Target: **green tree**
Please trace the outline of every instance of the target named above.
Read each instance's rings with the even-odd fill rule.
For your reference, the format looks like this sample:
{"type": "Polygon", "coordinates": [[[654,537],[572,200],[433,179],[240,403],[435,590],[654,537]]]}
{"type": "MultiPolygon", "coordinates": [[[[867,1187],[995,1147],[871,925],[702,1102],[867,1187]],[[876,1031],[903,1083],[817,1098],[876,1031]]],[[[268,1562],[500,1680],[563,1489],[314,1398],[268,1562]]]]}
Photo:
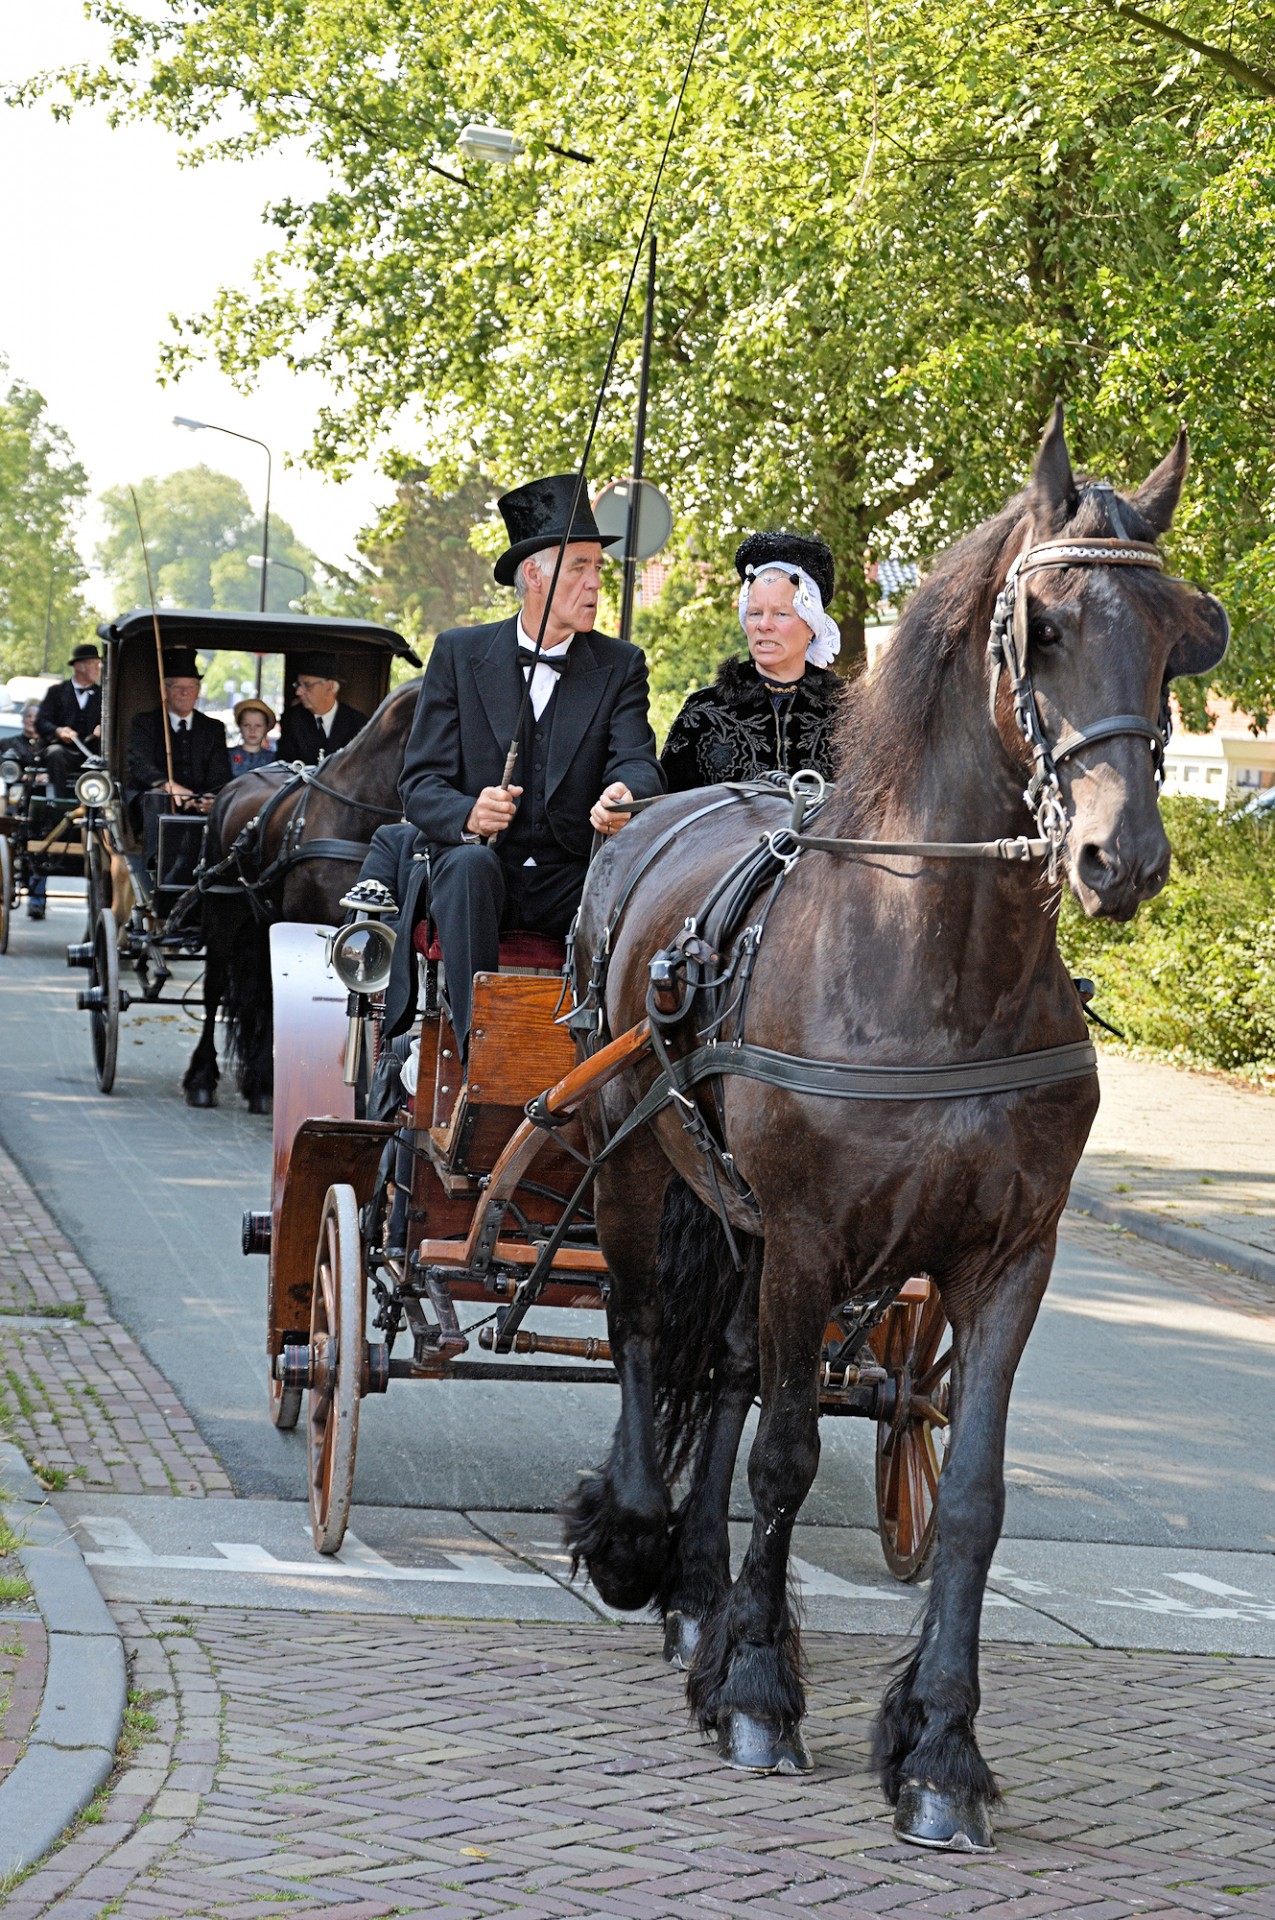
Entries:
{"type": "MultiPolygon", "coordinates": [[[[157,602],[171,606],[249,611],[259,606],[261,574],[247,563],[261,554],[262,522],[253,514],[246,492],[237,481],[202,464],[164,477],[143,479],[135,489],[157,602]]],[[[148,581],[131,491],[125,485],[105,492],[101,499],[107,530],[98,550],[98,564],[110,579],[118,608],[148,605],[148,581]]],[[[319,563],[280,517],[271,513],[270,557],[299,569],[312,581],[319,563]]],[[[266,606],[269,611],[285,611],[304,585],[295,573],[273,565],[268,569],[266,606]]]]}
{"type": "Polygon", "coordinates": [[[368,590],[385,617],[424,640],[494,603],[490,557],[477,551],[470,540],[475,527],[492,516],[497,488],[478,471],[463,472],[457,484],[445,490],[434,485],[430,473],[411,467],[399,474],[395,500],[360,538],[360,549],[372,572],[368,590]]]}
{"type": "MultiPolygon", "coordinates": [[[[1218,685],[1256,709],[1275,704],[1275,651],[1267,612],[1275,562],[1270,239],[1275,208],[1275,18],[1261,0],[1180,0],[1171,24],[1118,0],[1027,0],[992,10],[971,0],[869,0],[846,14],[794,0],[781,20],[733,0],[712,9],[657,214],[662,257],[647,471],[667,483],[712,573],[745,527],[784,521],[817,525],[838,552],[842,622],[853,654],[873,599],[867,563],[887,551],[922,559],[996,504],[1020,477],[1053,397],[1066,395],[1079,458],[1117,478],[1138,477],[1185,419],[1197,446],[1197,470],[1172,551],[1232,601],[1237,639],[1218,685]]],[[[225,289],[210,312],[183,322],[165,357],[170,371],[207,352],[241,383],[274,358],[327,374],[339,399],[320,419],[313,458],[338,473],[412,413],[423,417],[421,464],[473,465],[508,483],[576,460],[693,23],[678,0],[619,0],[584,34],[567,0],[475,10],[451,0],[261,5],[259,0],[194,0],[154,21],[113,0],[93,0],[114,31],[110,66],[45,84],[162,122],[219,154],[299,140],[331,171],[330,193],[268,210],[278,238],[249,289],[225,289]],[[518,128],[528,150],[511,169],[462,169],[455,136],[471,117],[518,128]],[[592,167],[562,160],[549,143],[593,154],[592,167]]],[[[595,475],[627,466],[636,324],[596,441],[595,475]]]]}
{"type": "MultiPolygon", "coordinates": [[[[42,396],[20,382],[13,382],[0,399],[0,678],[40,672],[45,663],[46,629],[50,638],[48,668],[61,673],[72,642],[92,635],[93,619],[78,585],[83,575],[74,544],[73,526],[88,485],[64,432],[49,420],[42,396]]],[[[6,363],[0,359],[0,378],[8,373],[6,363]]]]}

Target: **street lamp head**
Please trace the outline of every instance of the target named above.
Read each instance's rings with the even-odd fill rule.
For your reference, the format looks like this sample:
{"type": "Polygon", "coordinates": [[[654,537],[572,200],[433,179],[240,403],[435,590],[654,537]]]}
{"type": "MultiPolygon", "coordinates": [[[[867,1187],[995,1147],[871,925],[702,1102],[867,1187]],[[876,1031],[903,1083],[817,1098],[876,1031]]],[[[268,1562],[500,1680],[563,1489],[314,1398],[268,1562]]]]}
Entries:
{"type": "Polygon", "coordinates": [[[263,571],[268,563],[260,554],[254,553],[246,556],[246,566],[255,571],[263,571]]]}
{"type": "Polygon", "coordinates": [[[193,431],[204,430],[207,424],[203,421],[182,416],[173,416],[172,425],[193,431]]]}
{"type": "Polygon", "coordinates": [[[470,123],[463,128],[458,137],[457,144],[462,153],[468,158],[493,164],[508,165],[525,150],[524,142],[510,130],[470,123]]]}

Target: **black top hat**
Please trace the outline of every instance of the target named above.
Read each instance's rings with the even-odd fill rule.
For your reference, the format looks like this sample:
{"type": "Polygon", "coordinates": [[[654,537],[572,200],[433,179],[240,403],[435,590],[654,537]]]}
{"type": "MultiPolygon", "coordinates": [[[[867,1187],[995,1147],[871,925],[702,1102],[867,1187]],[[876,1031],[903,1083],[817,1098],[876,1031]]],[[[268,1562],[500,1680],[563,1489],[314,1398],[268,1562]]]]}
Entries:
{"type": "Polygon", "coordinates": [[[292,680],[302,675],[319,679],[340,679],[336,653],[324,651],[311,651],[293,656],[290,662],[292,680]]]}
{"type": "Polygon", "coordinates": [[[97,646],[91,643],[81,643],[73,649],[69,664],[74,665],[88,660],[101,661],[101,655],[97,646]]]}
{"type": "Polygon", "coordinates": [[[177,678],[192,678],[202,681],[203,675],[198,663],[196,650],[187,648],[172,648],[163,650],[164,679],[177,678]]]}
{"type": "Polygon", "coordinates": [[[736,551],[735,563],[740,579],[744,579],[749,568],[756,572],[765,566],[790,562],[800,567],[815,581],[826,611],[833,596],[835,585],[835,564],[832,551],[823,540],[780,530],[772,530],[748,535],[736,551]]]}
{"type": "Polygon", "coordinates": [[[499,585],[512,585],[517,567],[526,558],[562,541],[599,543],[604,547],[614,544],[620,535],[604,535],[595,522],[586,486],[582,488],[576,513],[568,531],[568,518],[578,475],[571,473],[534,480],[501,496],[496,503],[509,533],[510,545],[494,564],[494,576],[499,585]]]}

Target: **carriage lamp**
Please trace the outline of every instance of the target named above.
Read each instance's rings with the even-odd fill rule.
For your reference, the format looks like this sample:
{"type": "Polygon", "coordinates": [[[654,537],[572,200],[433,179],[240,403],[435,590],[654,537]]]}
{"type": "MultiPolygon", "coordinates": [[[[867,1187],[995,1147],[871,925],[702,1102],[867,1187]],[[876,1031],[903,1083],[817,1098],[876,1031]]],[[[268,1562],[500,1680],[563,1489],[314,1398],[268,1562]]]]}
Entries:
{"type": "Polygon", "coordinates": [[[350,993],[367,996],[382,992],[388,983],[396,938],[393,930],[372,920],[359,920],[339,930],[332,938],[328,959],[338,978],[350,993]]]}
{"type": "Polygon", "coordinates": [[[0,783],[7,787],[21,781],[22,763],[15,757],[11,755],[5,755],[0,761],[0,783]]]}
{"type": "Polygon", "coordinates": [[[109,774],[103,770],[93,769],[80,773],[75,785],[75,797],[84,806],[94,808],[105,806],[111,797],[112,785],[109,774]]]}

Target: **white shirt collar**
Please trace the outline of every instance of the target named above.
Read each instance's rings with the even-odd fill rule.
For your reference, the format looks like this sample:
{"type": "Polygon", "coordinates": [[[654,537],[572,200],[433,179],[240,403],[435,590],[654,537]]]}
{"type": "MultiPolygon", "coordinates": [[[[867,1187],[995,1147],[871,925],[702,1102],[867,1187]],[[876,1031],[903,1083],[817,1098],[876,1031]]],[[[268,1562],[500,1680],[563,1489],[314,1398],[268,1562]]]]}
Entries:
{"type": "Polygon", "coordinates": [[[180,717],[170,712],[168,716],[170,727],[175,731],[188,727],[193,715],[180,717]]]}
{"type": "Polygon", "coordinates": [[[334,703],[327,713],[320,715],[313,715],[324,732],[325,737],[330,737],[331,729],[335,719],[338,703],[334,703]]]}
{"type": "Polygon", "coordinates": [[[81,709],[90,695],[97,690],[92,684],[82,685],[72,680],[71,685],[81,709]]]}

